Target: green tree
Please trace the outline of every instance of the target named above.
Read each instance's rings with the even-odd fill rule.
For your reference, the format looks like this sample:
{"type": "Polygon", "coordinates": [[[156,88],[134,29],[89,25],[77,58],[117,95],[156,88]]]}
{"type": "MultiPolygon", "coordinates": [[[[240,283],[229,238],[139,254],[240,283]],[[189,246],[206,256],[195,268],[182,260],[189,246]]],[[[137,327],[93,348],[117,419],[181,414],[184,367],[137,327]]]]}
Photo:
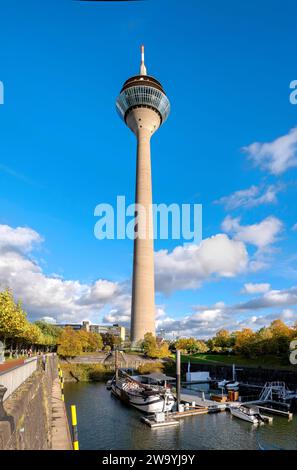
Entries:
{"type": "Polygon", "coordinates": [[[236,353],[241,354],[246,357],[253,357],[254,355],[254,349],[253,347],[257,338],[256,333],[252,331],[252,330],[248,328],[245,328],[241,331],[236,332],[236,339],[234,349],[236,353]]]}
{"type": "Polygon", "coordinates": [[[180,350],[184,353],[189,354],[206,353],[209,349],[205,342],[192,337],[193,338],[181,338],[175,342],[175,348],[180,350]]]}
{"type": "Polygon", "coordinates": [[[66,327],[63,331],[59,339],[58,352],[59,355],[66,357],[73,357],[81,354],[82,352],[82,344],[80,340],[79,335],[70,327],[66,327]]]}
{"type": "Polygon", "coordinates": [[[283,355],[289,353],[289,348],[290,342],[293,337],[293,330],[288,327],[283,321],[277,319],[272,322],[269,328],[272,334],[272,339],[271,339],[273,346],[273,350],[275,354],[279,355],[283,355]]]}
{"type": "Polygon", "coordinates": [[[223,348],[224,349],[228,349],[233,347],[235,342],[235,338],[229,331],[225,329],[220,329],[216,334],[214,338],[213,337],[214,346],[223,348]]]}
{"type": "Polygon", "coordinates": [[[44,344],[45,340],[45,338],[42,332],[38,326],[34,324],[27,322],[24,330],[21,336],[24,341],[30,345],[39,345],[44,344]]]}
{"type": "Polygon", "coordinates": [[[4,345],[7,339],[17,339],[21,337],[26,327],[27,323],[26,317],[26,313],[22,310],[20,302],[16,304],[14,300],[12,291],[9,289],[7,289],[0,293],[0,336],[4,343],[4,345]]]}
{"type": "Polygon", "coordinates": [[[85,352],[89,351],[89,332],[88,332],[85,330],[82,329],[77,332],[76,333],[80,341],[83,352],[85,352]]]}
{"type": "Polygon", "coordinates": [[[84,352],[94,352],[103,348],[103,343],[101,335],[97,333],[91,332],[84,330],[78,330],[77,334],[81,342],[82,348],[84,352]]]}
{"type": "Polygon", "coordinates": [[[162,358],[167,357],[171,354],[170,353],[167,342],[165,341],[158,343],[156,338],[153,334],[149,332],[150,333],[146,333],[141,345],[145,353],[148,357],[155,358],[162,358]]]}
{"type": "Polygon", "coordinates": [[[103,342],[104,346],[110,346],[111,350],[112,349],[114,348],[115,340],[115,335],[114,335],[110,333],[106,333],[101,335],[102,337],[103,342]]]}
{"type": "Polygon", "coordinates": [[[88,351],[93,352],[100,350],[102,350],[103,346],[103,343],[101,335],[97,333],[93,332],[89,332],[88,345],[88,351]]]}
{"type": "Polygon", "coordinates": [[[48,323],[42,320],[38,320],[40,321],[35,321],[35,325],[39,327],[39,328],[42,332],[45,338],[45,343],[48,345],[56,345],[60,336],[62,332],[62,328],[57,326],[58,325],[48,323]]]}
{"type": "Polygon", "coordinates": [[[157,342],[155,337],[152,333],[148,332],[149,333],[146,333],[142,342],[141,341],[141,346],[145,353],[148,354],[152,351],[152,350],[157,348],[157,342]]]}

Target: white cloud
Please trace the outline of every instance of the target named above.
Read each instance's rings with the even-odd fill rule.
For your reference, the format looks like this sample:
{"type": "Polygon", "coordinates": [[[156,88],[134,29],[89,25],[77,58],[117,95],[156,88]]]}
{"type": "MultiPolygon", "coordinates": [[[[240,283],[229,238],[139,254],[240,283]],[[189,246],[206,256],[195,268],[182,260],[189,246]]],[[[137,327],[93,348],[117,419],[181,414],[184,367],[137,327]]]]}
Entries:
{"type": "Polygon", "coordinates": [[[101,302],[105,300],[109,301],[108,300],[116,296],[116,294],[120,291],[120,287],[117,283],[106,280],[99,279],[90,286],[86,291],[77,301],[78,304],[83,305],[93,305],[101,302]]]}
{"type": "Polygon", "coordinates": [[[292,229],[293,231],[297,231],[297,223],[293,225],[292,229]]]}
{"type": "Polygon", "coordinates": [[[62,322],[80,321],[86,317],[98,320],[99,313],[108,305],[116,306],[119,312],[123,306],[124,286],[107,280],[98,280],[92,284],[84,284],[77,280],[65,280],[56,276],[46,275],[39,264],[30,258],[35,246],[43,240],[37,232],[29,228],[21,227],[13,228],[6,225],[0,225],[0,288],[11,287],[16,297],[22,300],[24,307],[28,312],[31,318],[35,319],[45,317],[62,322]]]}
{"type": "Polygon", "coordinates": [[[0,249],[8,251],[11,250],[16,250],[27,253],[31,251],[33,245],[37,244],[42,242],[42,237],[35,231],[29,228],[25,227],[21,227],[13,228],[7,225],[0,225],[0,249]]]}
{"type": "Polygon", "coordinates": [[[128,293],[122,292],[112,300],[112,307],[109,312],[104,315],[103,319],[103,323],[110,323],[114,324],[117,323],[123,325],[121,326],[130,327],[131,311],[131,297],[128,293]]]}
{"type": "Polygon", "coordinates": [[[277,241],[277,237],[283,229],[283,225],[281,221],[277,218],[273,216],[270,216],[258,223],[250,225],[244,225],[246,226],[240,224],[240,218],[232,218],[231,216],[227,216],[224,220],[222,224],[222,229],[228,233],[234,234],[234,240],[239,240],[256,246],[260,251],[265,249],[277,241]]]}
{"type": "Polygon", "coordinates": [[[269,143],[261,143],[257,142],[243,148],[242,150],[248,154],[248,158],[252,160],[254,164],[262,169],[267,170],[272,174],[277,175],[283,173],[290,168],[297,166],[297,127],[290,130],[288,134],[284,135],[269,143]]]}
{"type": "Polygon", "coordinates": [[[232,332],[239,329],[245,324],[250,325],[252,319],[248,319],[244,324],[240,318],[236,318],[236,313],[224,304],[224,302],[217,302],[216,304],[210,307],[193,307],[195,312],[177,320],[167,317],[159,323],[159,328],[164,329],[167,337],[187,337],[208,338],[214,336],[218,330],[225,328],[232,332]]]}
{"type": "Polygon", "coordinates": [[[262,296],[237,305],[232,308],[243,310],[256,310],[261,309],[283,307],[287,307],[297,305],[297,287],[295,286],[288,289],[280,290],[270,290],[262,296]]]}
{"type": "Polygon", "coordinates": [[[264,204],[277,203],[277,193],[283,189],[283,185],[279,184],[272,184],[264,187],[263,185],[257,186],[253,185],[249,188],[244,190],[240,190],[235,192],[228,196],[221,197],[219,200],[215,201],[216,204],[222,204],[226,210],[233,210],[239,208],[250,208],[258,206],[264,204]]]}
{"type": "Polygon", "coordinates": [[[158,291],[168,293],[175,290],[194,289],[198,287],[202,281],[209,279],[214,276],[223,277],[232,277],[244,271],[248,262],[248,255],[244,243],[229,239],[227,235],[223,234],[219,234],[204,240],[198,245],[192,245],[178,246],[170,253],[166,250],[161,250],[155,253],[155,267],[156,287],[158,291]]]}
{"type": "Polygon", "coordinates": [[[270,289],[270,284],[268,283],[247,283],[243,285],[245,286],[244,287],[241,292],[241,293],[246,294],[252,294],[265,293],[269,291],[270,289]]]}

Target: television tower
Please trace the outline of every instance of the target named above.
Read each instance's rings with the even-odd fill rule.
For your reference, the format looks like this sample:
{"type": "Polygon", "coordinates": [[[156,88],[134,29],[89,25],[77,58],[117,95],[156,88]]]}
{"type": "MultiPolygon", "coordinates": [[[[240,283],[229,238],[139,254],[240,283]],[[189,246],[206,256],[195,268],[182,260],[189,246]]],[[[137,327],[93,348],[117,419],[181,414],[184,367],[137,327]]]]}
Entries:
{"type": "Polygon", "coordinates": [[[152,190],[150,144],[151,137],[167,118],[170,111],[170,104],[160,82],[148,74],[144,61],[144,46],[141,46],[141,61],[139,74],[128,79],[124,84],[116,102],[117,109],[122,119],[135,135],[137,140],[136,190],[135,201],[141,208],[141,214],[137,211],[138,207],[136,206],[136,217],[134,248],[131,317],[131,339],[134,344],[143,339],[147,332],[155,333],[154,269],[153,223],[152,210],[152,190]]]}

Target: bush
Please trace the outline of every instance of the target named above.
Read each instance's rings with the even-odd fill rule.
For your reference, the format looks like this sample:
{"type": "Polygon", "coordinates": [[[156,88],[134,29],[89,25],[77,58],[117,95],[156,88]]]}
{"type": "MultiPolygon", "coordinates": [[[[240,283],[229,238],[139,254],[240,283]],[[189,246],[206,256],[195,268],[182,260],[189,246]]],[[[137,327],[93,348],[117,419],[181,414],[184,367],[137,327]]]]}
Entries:
{"type": "Polygon", "coordinates": [[[164,365],[160,362],[148,362],[139,366],[138,371],[138,373],[143,374],[147,374],[155,372],[163,372],[164,368],[164,365]]]}

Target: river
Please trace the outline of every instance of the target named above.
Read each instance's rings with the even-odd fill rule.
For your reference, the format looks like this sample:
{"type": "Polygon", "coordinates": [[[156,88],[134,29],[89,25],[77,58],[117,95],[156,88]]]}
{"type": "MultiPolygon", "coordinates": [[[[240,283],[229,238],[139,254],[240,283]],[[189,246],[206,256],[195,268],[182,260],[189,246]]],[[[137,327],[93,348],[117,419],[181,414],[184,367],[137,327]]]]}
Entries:
{"type": "Polygon", "coordinates": [[[151,429],[140,421],[141,413],[135,409],[127,406],[112,396],[103,383],[65,383],[65,399],[68,411],[71,404],[75,404],[77,408],[78,428],[80,449],[91,450],[134,450],[138,449],[149,450],[179,450],[228,449],[232,450],[241,449],[259,449],[258,442],[268,447],[272,445],[284,449],[297,449],[297,415],[290,422],[284,417],[273,416],[273,424],[266,424],[257,428],[248,423],[231,416],[229,412],[223,412],[216,414],[208,414],[182,419],[179,427],[151,429]]]}

